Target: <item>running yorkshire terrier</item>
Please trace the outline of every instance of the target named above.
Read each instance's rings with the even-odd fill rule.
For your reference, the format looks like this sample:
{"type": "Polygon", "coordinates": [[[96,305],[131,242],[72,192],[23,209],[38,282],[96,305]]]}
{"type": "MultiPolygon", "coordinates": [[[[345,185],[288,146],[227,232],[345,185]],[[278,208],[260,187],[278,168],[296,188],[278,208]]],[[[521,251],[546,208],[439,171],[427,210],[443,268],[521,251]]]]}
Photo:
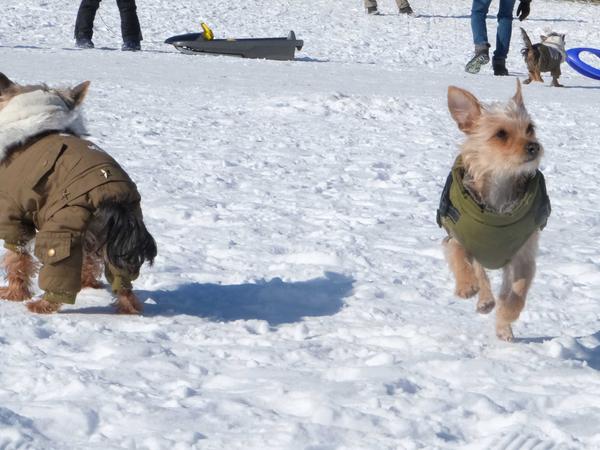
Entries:
{"type": "Polygon", "coordinates": [[[448,104],[451,115],[466,138],[444,188],[438,212],[438,224],[444,227],[449,236],[444,240],[445,253],[456,280],[456,295],[467,299],[479,293],[477,312],[484,314],[489,313],[496,304],[485,269],[503,269],[503,282],[499,293],[496,317],[496,335],[503,340],[510,341],[514,338],[511,325],[520,315],[535,273],[535,261],[539,231],[544,227],[550,214],[550,203],[546,191],[544,178],[538,168],[544,151],[535,134],[535,127],[524,105],[519,81],[517,79],[517,92],[506,105],[483,106],[470,92],[451,86],[448,90],[448,104]]]}
{"type": "Polygon", "coordinates": [[[92,143],[81,138],[85,133],[79,107],[87,94],[89,81],[69,89],[51,89],[44,85],[21,86],[0,73],[0,239],[4,240],[6,251],[2,265],[6,272],[7,286],[0,288],[0,298],[13,301],[30,300],[33,295],[31,282],[38,265],[29,251],[29,243],[35,238],[35,255],[41,262],[39,285],[44,292],[41,297],[26,304],[29,310],[36,313],[52,313],[58,311],[63,303],[73,303],[82,287],[100,287],[99,277],[105,264],[105,274],[116,295],[117,312],[130,314],[141,313],[141,304],[132,291],[132,281],[137,278],[140,268],[145,261],[152,263],[157,253],[155,241],[145,227],[140,206],[140,196],[134,183],[113,158],[92,143]]]}

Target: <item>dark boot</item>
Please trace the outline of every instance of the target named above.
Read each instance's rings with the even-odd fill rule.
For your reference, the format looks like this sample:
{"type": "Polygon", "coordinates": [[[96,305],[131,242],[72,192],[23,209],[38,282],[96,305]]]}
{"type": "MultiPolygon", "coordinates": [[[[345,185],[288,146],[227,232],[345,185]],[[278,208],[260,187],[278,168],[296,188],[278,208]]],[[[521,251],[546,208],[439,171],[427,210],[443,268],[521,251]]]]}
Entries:
{"type": "Polygon", "coordinates": [[[377,8],[378,7],[368,7],[367,10],[367,14],[372,15],[377,15],[379,14],[377,8]]]}
{"type": "Polygon", "coordinates": [[[399,12],[400,14],[413,15],[414,13],[410,5],[407,4],[407,5],[400,8],[399,7],[399,12]]]}
{"type": "Polygon", "coordinates": [[[471,60],[467,63],[465,67],[465,71],[469,73],[474,74],[478,73],[483,65],[488,64],[490,60],[489,55],[489,44],[475,45],[475,53],[471,60]]]}
{"type": "Polygon", "coordinates": [[[80,39],[76,39],[76,44],[75,44],[77,48],[88,49],[92,49],[94,48],[94,44],[92,40],[87,38],[78,38],[80,39]]]}
{"type": "Polygon", "coordinates": [[[495,76],[508,76],[509,74],[508,70],[506,69],[505,60],[506,59],[498,59],[494,58],[492,62],[493,71],[495,76]]]}
{"type": "Polygon", "coordinates": [[[121,51],[139,51],[141,50],[141,46],[139,41],[127,40],[125,40],[122,45],[121,49],[123,50],[121,51]]]}

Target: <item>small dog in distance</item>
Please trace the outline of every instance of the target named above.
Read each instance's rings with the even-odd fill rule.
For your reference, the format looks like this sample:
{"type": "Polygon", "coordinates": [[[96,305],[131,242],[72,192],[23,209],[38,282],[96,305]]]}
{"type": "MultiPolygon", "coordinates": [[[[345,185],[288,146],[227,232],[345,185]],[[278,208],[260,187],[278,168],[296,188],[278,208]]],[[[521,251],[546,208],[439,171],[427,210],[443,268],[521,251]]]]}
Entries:
{"type": "Polygon", "coordinates": [[[542,35],[540,43],[532,44],[530,39],[525,30],[521,27],[521,32],[525,47],[520,51],[523,57],[527,66],[529,77],[523,83],[528,85],[532,81],[544,82],[541,76],[541,72],[549,72],[552,76],[552,86],[559,87],[564,87],[558,81],[561,74],[560,66],[566,60],[565,39],[565,34],[561,34],[553,32],[546,36],[542,35]]]}

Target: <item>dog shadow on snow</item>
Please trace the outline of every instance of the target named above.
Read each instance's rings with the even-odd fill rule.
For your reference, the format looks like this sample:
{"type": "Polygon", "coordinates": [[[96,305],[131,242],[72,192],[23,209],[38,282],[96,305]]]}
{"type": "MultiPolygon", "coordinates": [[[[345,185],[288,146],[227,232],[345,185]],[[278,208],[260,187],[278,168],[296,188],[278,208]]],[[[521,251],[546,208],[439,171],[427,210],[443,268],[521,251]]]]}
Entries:
{"type": "Polygon", "coordinates": [[[348,276],[332,272],[326,272],[324,277],[298,282],[286,282],[277,277],[271,280],[235,285],[189,283],[179,286],[173,290],[145,291],[136,291],[141,301],[146,301],[144,308],[144,317],[158,316],[191,315],[219,321],[252,320],[265,320],[272,326],[300,321],[304,316],[330,316],[336,314],[343,306],[343,300],[352,293],[354,280],[348,276]]]}

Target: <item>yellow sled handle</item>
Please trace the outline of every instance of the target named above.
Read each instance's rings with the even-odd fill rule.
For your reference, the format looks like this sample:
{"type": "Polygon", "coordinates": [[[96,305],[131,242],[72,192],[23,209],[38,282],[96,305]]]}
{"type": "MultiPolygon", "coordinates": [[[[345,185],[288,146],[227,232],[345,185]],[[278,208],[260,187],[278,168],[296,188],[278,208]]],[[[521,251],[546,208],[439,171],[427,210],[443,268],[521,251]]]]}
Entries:
{"type": "Polygon", "coordinates": [[[206,23],[202,22],[201,25],[201,27],[203,31],[203,39],[209,41],[214,39],[214,35],[213,32],[206,23]]]}

